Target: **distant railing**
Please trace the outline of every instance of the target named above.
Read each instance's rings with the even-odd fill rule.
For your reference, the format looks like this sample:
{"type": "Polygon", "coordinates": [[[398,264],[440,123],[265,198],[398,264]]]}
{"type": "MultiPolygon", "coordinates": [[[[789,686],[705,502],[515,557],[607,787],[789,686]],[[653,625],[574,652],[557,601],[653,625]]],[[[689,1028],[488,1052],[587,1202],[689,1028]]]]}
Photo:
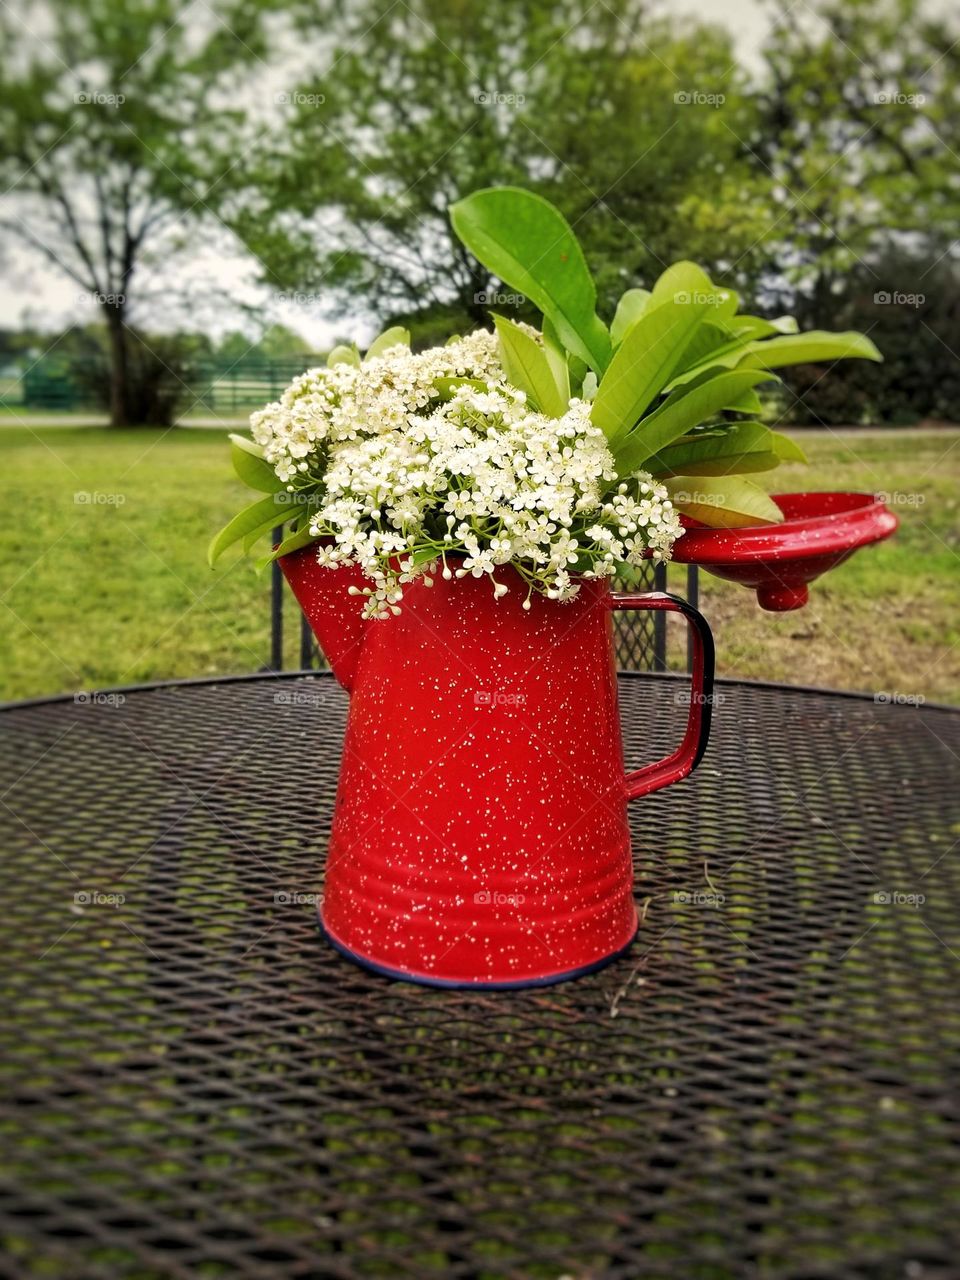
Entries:
{"type": "Polygon", "coordinates": [[[277,399],[292,380],[310,368],[325,364],[325,357],[320,355],[306,355],[297,359],[263,362],[244,362],[236,365],[200,364],[192,371],[189,381],[191,393],[195,398],[194,408],[202,408],[214,412],[230,412],[243,409],[248,410],[277,399]]]}
{"type": "MultiPolygon", "coordinates": [[[[278,398],[286,386],[305,370],[325,363],[325,357],[317,353],[276,360],[198,361],[176,376],[184,385],[184,409],[194,412],[229,413],[251,410],[278,398]]],[[[107,388],[98,388],[80,360],[39,363],[21,370],[8,368],[0,378],[0,403],[8,407],[63,412],[104,408],[107,402],[107,388]]]]}

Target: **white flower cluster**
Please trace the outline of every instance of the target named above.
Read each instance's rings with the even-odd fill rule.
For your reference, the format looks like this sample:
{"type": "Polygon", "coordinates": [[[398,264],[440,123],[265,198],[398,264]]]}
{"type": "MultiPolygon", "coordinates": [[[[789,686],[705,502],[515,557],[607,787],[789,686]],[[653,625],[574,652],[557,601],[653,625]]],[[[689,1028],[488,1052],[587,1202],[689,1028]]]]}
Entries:
{"type": "MultiPolygon", "coordinates": [[[[310,531],[325,540],[316,553],[322,564],[358,563],[371,581],[364,610],[368,617],[385,617],[398,610],[404,584],[442,569],[444,578],[485,575],[508,562],[527,585],[526,608],[533,589],[559,601],[578,592],[577,576],[611,576],[622,562],[638,565],[647,551],[657,560],[666,558],[682,527],[664,488],[643,472],[619,484],[604,434],[590,423],[590,404],[572,398],[562,418],[550,418],[529,408],[523,392],[505,383],[495,335],[480,331],[416,355],[399,346],[363,363],[310,371],[295,381],[280,400],[252,417],[253,436],[287,487],[311,496],[314,512],[310,531]]],[[[508,586],[495,579],[494,595],[501,596],[508,586]]]]}
{"type": "MultiPolygon", "coordinates": [[[[554,420],[527,408],[523,392],[507,387],[483,391],[467,384],[425,413],[408,412],[404,426],[336,448],[325,475],[325,496],[311,528],[334,539],[318,551],[321,562],[330,566],[349,561],[359,563],[372,582],[365,608],[367,616],[383,617],[398,609],[404,583],[442,568],[443,577],[490,574],[508,561],[527,584],[526,608],[533,588],[556,600],[570,599],[580,588],[574,576],[612,576],[620,562],[639,563],[648,549],[656,559],[665,558],[682,528],[665,490],[644,473],[613,488],[617,476],[604,434],[590,423],[588,403],[573,399],[563,417],[554,420]]],[[[508,587],[496,580],[493,593],[500,597],[508,587]]]]}
{"type": "Polygon", "coordinates": [[[425,408],[437,397],[437,384],[445,378],[468,378],[496,384],[502,381],[495,335],[480,330],[442,346],[414,354],[405,346],[394,347],[358,366],[344,363],[308,371],[293,382],[278,401],[251,416],[252,438],[263,448],[263,455],[289,487],[298,487],[301,476],[312,475],[314,481],[321,479],[325,457],[336,445],[404,428],[409,414],[425,408]]]}

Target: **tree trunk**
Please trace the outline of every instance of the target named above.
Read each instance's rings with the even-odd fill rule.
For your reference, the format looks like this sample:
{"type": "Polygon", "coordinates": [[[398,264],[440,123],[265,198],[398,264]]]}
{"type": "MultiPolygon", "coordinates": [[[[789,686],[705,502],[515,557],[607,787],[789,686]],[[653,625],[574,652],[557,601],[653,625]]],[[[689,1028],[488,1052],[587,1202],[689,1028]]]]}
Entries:
{"type": "Polygon", "coordinates": [[[105,310],[109,341],[110,383],[110,426],[117,427],[131,425],[130,416],[129,373],[127,335],[123,307],[107,305],[105,310]]]}

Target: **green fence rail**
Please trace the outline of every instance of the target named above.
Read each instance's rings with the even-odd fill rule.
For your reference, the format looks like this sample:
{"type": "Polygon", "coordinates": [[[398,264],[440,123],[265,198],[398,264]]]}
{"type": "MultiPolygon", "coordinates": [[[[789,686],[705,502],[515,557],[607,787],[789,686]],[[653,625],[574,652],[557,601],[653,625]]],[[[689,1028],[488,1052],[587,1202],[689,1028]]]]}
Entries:
{"type": "MultiPolygon", "coordinates": [[[[277,398],[292,379],[309,368],[325,364],[325,356],[309,354],[298,358],[274,361],[198,362],[177,380],[184,383],[183,412],[229,413],[247,411],[277,398]]],[[[69,364],[55,368],[44,368],[42,364],[25,370],[7,369],[0,376],[0,405],[12,408],[66,412],[77,410],[105,410],[107,402],[107,387],[90,386],[90,378],[69,364]]]]}

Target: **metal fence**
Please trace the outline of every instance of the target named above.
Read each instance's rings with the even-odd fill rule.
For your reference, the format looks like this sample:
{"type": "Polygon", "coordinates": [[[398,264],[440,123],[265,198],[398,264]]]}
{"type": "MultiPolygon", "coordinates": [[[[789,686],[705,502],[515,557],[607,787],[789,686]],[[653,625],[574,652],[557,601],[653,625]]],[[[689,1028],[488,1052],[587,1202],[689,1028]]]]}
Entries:
{"type": "MultiPolygon", "coordinates": [[[[316,354],[280,360],[198,361],[172,377],[183,383],[183,405],[194,412],[231,413],[253,409],[279,397],[291,380],[309,368],[324,364],[326,357],[316,354]]],[[[47,411],[102,410],[106,403],[106,384],[101,388],[79,361],[71,358],[63,361],[43,360],[30,367],[9,368],[0,375],[0,403],[8,407],[47,411]]]]}

